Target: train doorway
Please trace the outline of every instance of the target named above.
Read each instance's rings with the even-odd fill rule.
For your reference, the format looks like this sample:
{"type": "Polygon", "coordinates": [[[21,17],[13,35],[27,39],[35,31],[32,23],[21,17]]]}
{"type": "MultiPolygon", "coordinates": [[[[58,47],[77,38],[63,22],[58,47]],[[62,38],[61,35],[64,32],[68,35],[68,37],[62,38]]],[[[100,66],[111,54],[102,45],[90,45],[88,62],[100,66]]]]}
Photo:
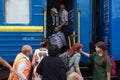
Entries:
{"type": "Polygon", "coordinates": [[[52,8],[56,8],[59,16],[60,6],[60,4],[64,4],[65,6],[66,11],[67,9],[68,15],[68,25],[67,25],[69,28],[69,33],[73,33],[72,32],[76,30],[74,29],[78,29],[74,27],[77,27],[76,23],[78,22],[74,19],[78,16],[74,14],[76,13],[75,12],[77,11],[77,7],[76,3],[77,5],[77,0],[47,0],[47,37],[50,36],[50,28],[52,23],[51,16],[50,12],[52,8]]]}
{"type": "Polygon", "coordinates": [[[94,52],[95,50],[95,46],[93,46],[97,43],[96,42],[100,41],[100,36],[101,32],[99,35],[100,29],[100,0],[96,1],[97,0],[93,0],[92,3],[92,14],[93,12],[92,17],[92,27],[93,25],[92,30],[92,41],[91,48],[91,52],[94,52]]]}

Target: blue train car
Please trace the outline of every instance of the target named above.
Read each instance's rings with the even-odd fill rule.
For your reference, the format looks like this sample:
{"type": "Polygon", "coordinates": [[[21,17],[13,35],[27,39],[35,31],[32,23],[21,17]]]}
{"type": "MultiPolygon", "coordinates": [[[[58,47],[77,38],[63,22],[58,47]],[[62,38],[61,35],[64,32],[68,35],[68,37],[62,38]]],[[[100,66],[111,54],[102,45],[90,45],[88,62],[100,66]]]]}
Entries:
{"type": "Polygon", "coordinates": [[[111,26],[110,31],[111,41],[111,45],[110,50],[112,56],[117,60],[120,60],[120,53],[119,55],[120,51],[119,47],[120,43],[120,34],[119,36],[120,32],[119,31],[120,27],[119,22],[120,24],[120,4],[119,6],[120,0],[112,0],[111,3],[111,10],[112,8],[111,13],[111,24],[110,28],[111,26]]]}
{"type": "Polygon", "coordinates": [[[120,18],[120,13],[119,15],[120,11],[120,4],[119,6],[120,0],[101,0],[100,2],[101,4],[100,9],[101,7],[100,13],[101,17],[100,15],[100,25],[101,23],[100,27],[100,31],[99,29],[101,36],[100,34],[101,40],[105,41],[108,45],[109,53],[115,60],[120,60],[120,53],[119,55],[120,49],[118,48],[120,44],[120,37],[119,32],[120,26],[119,28],[120,18]]]}
{"type": "MultiPolygon", "coordinates": [[[[120,43],[119,40],[119,21],[120,23],[119,14],[119,9],[120,7],[118,3],[120,2],[119,0],[97,0],[99,1],[93,0],[44,0],[34,0],[36,1],[30,0],[26,1],[22,0],[21,1],[13,0],[1,0],[0,3],[0,55],[8,61],[12,63],[17,53],[20,52],[22,45],[27,44],[31,45],[34,49],[38,48],[40,47],[39,43],[41,39],[41,38],[46,37],[48,36],[47,31],[48,33],[48,22],[49,24],[48,18],[50,15],[50,9],[54,7],[55,7],[59,10],[59,6],[62,2],[66,5],[66,9],[69,13],[69,21],[70,33],[75,32],[75,36],[76,42],[81,42],[84,46],[84,50],[90,53],[93,49],[94,51],[94,46],[96,42],[101,40],[106,42],[108,44],[110,56],[111,54],[115,59],[116,60],[120,60],[119,50],[120,50],[118,47],[120,43]]],[[[82,57],[82,61],[88,61],[88,59],[84,57],[82,57]]]]}
{"type": "Polygon", "coordinates": [[[43,1],[35,0],[26,0],[28,1],[23,0],[17,1],[19,0],[0,0],[0,56],[1,56],[6,60],[9,62],[13,62],[16,55],[21,51],[21,47],[26,44],[30,45],[35,49],[40,47],[40,41],[42,37],[43,39],[45,31],[44,33],[44,15],[43,10],[45,7],[45,5],[44,0],[43,1]]]}
{"type": "MultiPolygon", "coordinates": [[[[56,7],[59,11],[59,6],[62,2],[63,3],[66,5],[66,8],[69,13],[69,21],[73,22],[70,24],[69,25],[71,29],[71,32],[75,32],[76,42],[81,42],[84,46],[85,51],[89,52],[89,46],[91,42],[92,18],[92,0],[51,0],[26,0],[28,1],[22,0],[1,0],[0,3],[0,56],[1,56],[6,60],[10,62],[13,62],[14,59],[17,54],[18,53],[20,52],[22,45],[28,44],[30,45],[35,49],[40,47],[40,45],[39,43],[41,39],[42,38],[47,36],[47,26],[48,21],[47,21],[49,14],[50,16],[49,12],[52,7],[56,7]]],[[[83,60],[88,60],[88,59],[83,57],[82,61],[83,60]]]]}

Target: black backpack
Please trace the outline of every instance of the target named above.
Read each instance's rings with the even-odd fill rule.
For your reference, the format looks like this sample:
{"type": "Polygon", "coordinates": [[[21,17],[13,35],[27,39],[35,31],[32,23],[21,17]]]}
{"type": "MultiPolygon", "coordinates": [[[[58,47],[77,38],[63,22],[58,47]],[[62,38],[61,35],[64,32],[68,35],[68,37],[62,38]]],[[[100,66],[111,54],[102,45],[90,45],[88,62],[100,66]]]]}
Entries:
{"type": "Polygon", "coordinates": [[[59,57],[63,60],[63,61],[65,65],[66,69],[66,71],[69,71],[71,68],[72,67],[74,66],[74,62],[73,64],[69,66],[70,57],[69,57],[67,52],[62,53],[66,55],[62,56],[59,57]]]}

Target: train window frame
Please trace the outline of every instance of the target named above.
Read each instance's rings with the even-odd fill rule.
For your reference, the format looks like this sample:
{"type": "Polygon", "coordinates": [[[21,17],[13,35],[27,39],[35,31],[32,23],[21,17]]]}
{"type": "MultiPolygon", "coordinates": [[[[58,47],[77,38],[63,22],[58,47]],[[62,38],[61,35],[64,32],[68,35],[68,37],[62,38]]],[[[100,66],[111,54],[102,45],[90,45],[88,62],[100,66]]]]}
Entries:
{"type": "MultiPolygon", "coordinates": [[[[22,20],[18,20],[18,18],[14,18],[15,20],[13,20],[13,17],[16,15],[12,16],[12,19],[11,19],[11,17],[9,16],[10,17],[9,20],[7,21],[7,14],[9,14],[9,11],[7,12],[7,7],[6,6],[8,6],[7,3],[8,0],[4,0],[4,22],[5,24],[29,24],[30,23],[30,19],[32,18],[30,16],[31,15],[30,2],[31,2],[31,0],[27,0],[29,2],[27,3],[28,5],[27,6],[28,8],[26,8],[27,11],[25,11],[27,15],[27,17],[26,17],[26,21],[25,18],[23,17],[21,19],[24,19],[23,21],[22,20]],[[13,20],[13,21],[9,21],[9,20],[13,20]],[[28,10],[27,9],[28,9],[28,10]],[[16,20],[16,21],[15,21],[16,20]]],[[[25,8],[23,7],[23,5],[20,6],[21,8],[20,9],[22,10],[23,9],[25,10],[25,8]],[[22,7],[21,7],[22,6],[22,7]]],[[[13,14],[14,12],[18,12],[14,10],[14,12],[11,11],[13,14]]],[[[23,12],[21,11],[21,15],[23,16],[22,14],[23,12]]],[[[17,10],[17,7],[16,10],[17,10]]],[[[14,13],[17,14],[17,13],[14,13]]],[[[19,19],[20,19],[20,16],[19,19]]],[[[24,14],[25,15],[25,13],[24,14]]],[[[19,0],[18,0],[19,1],[19,0]]],[[[24,0],[23,1],[24,1],[24,0]]],[[[19,4],[19,3],[18,3],[19,4]]],[[[26,5],[25,5],[26,6],[26,5]]],[[[11,7],[12,8],[12,7],[11,7]]]]}

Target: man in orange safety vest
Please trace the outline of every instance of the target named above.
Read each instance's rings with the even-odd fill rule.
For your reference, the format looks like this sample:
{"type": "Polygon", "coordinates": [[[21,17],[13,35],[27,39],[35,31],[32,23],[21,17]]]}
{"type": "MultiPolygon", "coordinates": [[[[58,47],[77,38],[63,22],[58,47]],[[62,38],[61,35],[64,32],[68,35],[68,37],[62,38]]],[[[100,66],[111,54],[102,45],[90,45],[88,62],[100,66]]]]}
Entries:
{"type": "Polygon", "coordinates": [[[10,73],[9,79],[7,80],[28,80],[29,79],[29,75],[31,68],[31,63],[29,59],[29,57],[32,53],[32,47],[28,45],[24,45],[22,48],[22,52],[17,55],[13,64],[13,68],[16,72],[16,74],[14,73],[10,73]]]}

